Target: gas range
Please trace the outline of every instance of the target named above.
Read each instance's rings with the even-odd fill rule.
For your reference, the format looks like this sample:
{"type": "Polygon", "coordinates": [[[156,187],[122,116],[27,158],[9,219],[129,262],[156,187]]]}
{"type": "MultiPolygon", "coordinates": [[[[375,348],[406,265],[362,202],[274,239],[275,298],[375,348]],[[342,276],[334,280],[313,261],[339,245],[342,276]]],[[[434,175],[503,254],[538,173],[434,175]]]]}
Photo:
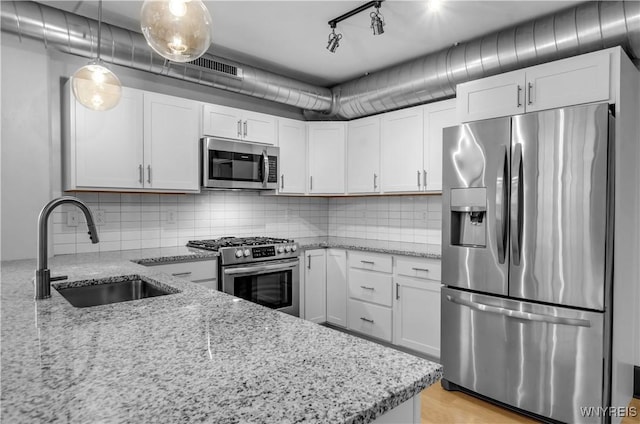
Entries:
{"type": "Polygon", "coordinates": [[[191,247],[219,252],[221,265],[243,264],[250,263],[293,258],[297,258],[298,245],[294,240],[268,237],[222,237],[222,238],[207,240],[193,240],[188,242],[186,246],[191,247]]]}

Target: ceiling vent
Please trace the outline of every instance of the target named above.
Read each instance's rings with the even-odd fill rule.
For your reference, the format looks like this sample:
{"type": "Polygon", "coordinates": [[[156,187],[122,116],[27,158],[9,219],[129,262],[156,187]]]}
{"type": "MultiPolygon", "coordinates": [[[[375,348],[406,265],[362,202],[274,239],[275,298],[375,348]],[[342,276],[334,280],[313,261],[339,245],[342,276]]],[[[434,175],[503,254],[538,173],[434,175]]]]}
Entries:
{"type": "Polygon", "coordinates": [[[243,79],[243,73],[242,68],[239,68],[236,66],[213,59],[207,58],[203,56],[192,61],[186,62],[186,65],[196,68],[209,70],[226,76],[241,80],[243,79]]]}

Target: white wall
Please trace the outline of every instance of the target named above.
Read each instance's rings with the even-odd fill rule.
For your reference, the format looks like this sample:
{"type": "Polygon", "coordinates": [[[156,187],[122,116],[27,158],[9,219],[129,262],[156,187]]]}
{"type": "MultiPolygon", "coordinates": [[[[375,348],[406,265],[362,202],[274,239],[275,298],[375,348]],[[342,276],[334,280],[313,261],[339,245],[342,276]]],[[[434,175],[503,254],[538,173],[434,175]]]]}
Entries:
{"type": "Polygon", "coordinates": [[[27,42],[17,45],[10,36],[3,34],[1,47],[2,89],[1,159],[2,235],[1,245],[2,259],[34,258],[36,254],[36,227],[39,210],[51,198],[50,169],[51,158],[50,113],[50,92],[56,88],[51,86],[48,74],[48,61],[41,43],[27,42]]]}

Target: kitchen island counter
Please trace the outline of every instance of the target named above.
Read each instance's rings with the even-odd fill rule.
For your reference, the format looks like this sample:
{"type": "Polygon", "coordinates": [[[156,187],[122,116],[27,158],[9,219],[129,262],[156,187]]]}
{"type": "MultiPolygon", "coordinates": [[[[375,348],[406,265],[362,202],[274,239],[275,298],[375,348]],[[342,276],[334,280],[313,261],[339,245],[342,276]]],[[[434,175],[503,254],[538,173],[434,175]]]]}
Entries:
{"type": "Polygon", "coordinates": [[[178,294],[87,308],[74,308],[53,288],[51,299],[34,301],[32,283],[35,260],[3,262],[1,272],[2,323],[1,344],[2,380],[2,422],[190,422],[194,421],[264,423],[311,422],[369,422],[399,404],[410,399],[441,378],[441,365],[400,352],[217,292],[206,291],[197,285],[131,262],[121,255],[87,255],[58,256],[49,261],[53,275],[67,274],[70,281],[119,275],[143,275],[180,290],[178,294]]]}

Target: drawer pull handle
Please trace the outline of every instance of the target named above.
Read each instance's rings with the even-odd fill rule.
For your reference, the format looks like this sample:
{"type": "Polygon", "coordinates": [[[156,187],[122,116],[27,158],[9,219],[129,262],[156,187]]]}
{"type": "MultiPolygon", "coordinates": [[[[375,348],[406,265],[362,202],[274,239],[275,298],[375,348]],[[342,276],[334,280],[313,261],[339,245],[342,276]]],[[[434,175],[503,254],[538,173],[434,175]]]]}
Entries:
{"type": "Polygon", "coordinates": [[[364,317],[360,317],[361,320],[369,323],[374,323],[374,320],[369,319],[364,317]]]}
{"type": "Polygon", "coordinates": [[[173,273],[172,272],[172,276],[178,277],[191,275],[193,273],[190,271],[187,272],[173,273]]]}
{"type": "Polygon", "coordinates": [[[370,287],[361,285],[360,287],[363,289],[368,290],[374,291],[375,290],[374,287],[370,287]]]}
{"type": "Polygon", "coordinates": [[[412,267],[412,270],[416,271],[420,271],[429,272],[429,269],[425,268],[422,268],[412,267]]]}
{"type": "Polygon", "coordinates": [[[364,264],[367,264],[374,265],[375,262],[373,261],[369,261],[361,260],[360,262],[364,264]]]}

